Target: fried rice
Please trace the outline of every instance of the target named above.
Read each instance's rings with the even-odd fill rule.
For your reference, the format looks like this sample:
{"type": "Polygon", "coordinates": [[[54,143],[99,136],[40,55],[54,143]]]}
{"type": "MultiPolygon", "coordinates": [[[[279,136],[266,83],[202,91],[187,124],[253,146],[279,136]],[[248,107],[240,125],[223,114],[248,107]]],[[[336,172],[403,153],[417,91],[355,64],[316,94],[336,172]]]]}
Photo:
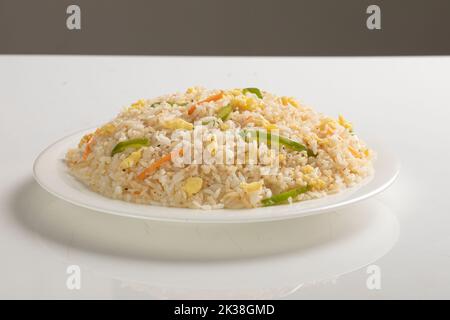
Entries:
{"type": "Polygon", "coordinates": [[[182,93],[170,94],[151,99],[140,100],[123,109],[116,118],[83,137],[78,146],[68,151],[66,155],[66,163],[70,173],[94,191],[110,198],[136,203],[166,206],[209,209],[230,208],[249,208],[290,203],[323,197],[356,185],[373,174],[373,163],[374,153],[354,132],[352,124],[339,115],[337,119],[323,115],[304,105],[292,97],[279,96],[254,88],[215,90],[193,87],[182,93]]]}

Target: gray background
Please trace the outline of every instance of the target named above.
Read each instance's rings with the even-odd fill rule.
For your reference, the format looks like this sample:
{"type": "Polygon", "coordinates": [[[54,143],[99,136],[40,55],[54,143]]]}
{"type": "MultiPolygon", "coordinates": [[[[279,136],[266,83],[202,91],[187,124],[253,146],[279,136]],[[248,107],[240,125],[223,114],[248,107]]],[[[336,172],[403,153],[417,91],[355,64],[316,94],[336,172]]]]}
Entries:
{"type": "Polygon", "coordinates": [[[0,54],[135,54],[158,55],[362,55],[441,55],[450,53],[449,30],[450,0],[397,0],[393,1],[367,0],[295,0],[184,0],[131,0],[127,1],[109,0],[43,0],[35,1],[13,0],[0,0],[0,54]],[[66,7],[71,4],[80,5],[82,13],[82,30],[71,31],[66,28],[66,7]],[[382,13],[382,30],[367,30],[366,25],[366,8],[372,4],[380,5],[382,13]]]}

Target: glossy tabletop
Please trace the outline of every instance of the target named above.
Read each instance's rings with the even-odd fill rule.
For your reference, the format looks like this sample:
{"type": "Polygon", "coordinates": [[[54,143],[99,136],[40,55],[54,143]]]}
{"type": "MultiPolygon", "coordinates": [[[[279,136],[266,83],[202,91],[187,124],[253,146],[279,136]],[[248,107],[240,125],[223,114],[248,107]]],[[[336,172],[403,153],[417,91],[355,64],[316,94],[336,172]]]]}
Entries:
{"type": "Polygon", "coordinates": [[[30,56],[0,56],[0,131],[2,142],[0,176],[0,298],[96,298],[155,299],[178,298],[273,298],[299,299],[326,298],[450,298],[450,211],[448,182],[450,178],[449,124],[450,108],[450,57],[368,58],[266,58],[30,56]],[[34,158],[49,144],[70,133],[109,120],[124,106],[138,99],[185,89],[193,84],[212,88],[256,86],[278,94],[299,97],[301,101],[331,116],[342,114],[352,122],[360,136],[385,141],[401,160],[402,166],[399,178],[389,189],[373,198],[350,207],[319,215],[289,220],[240,224],[187,224],[149,221],[113,216],[80,208],[56,198],[40,188],[31,176],[34,158]],[[73,288],[73,275],[79,275],[80,289],[73,288]]]}

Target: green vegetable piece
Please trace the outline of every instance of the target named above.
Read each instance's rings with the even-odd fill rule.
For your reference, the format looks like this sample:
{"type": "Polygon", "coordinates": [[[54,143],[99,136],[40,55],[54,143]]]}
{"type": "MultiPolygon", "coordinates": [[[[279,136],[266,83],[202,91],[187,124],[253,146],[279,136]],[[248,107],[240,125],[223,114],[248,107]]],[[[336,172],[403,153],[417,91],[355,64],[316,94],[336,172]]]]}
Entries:
{"type": "Polygon", "coordinates": [[[179,104],[175,102],[166,101],[172,108],[174,105],[181,106],[185,106],[189,103],[181,103],[179,104]]]}
{"type": "Polygon", "coordinates": [[[287,202],[289,198],[293,199],[299,195],[307,192],[310,190],[310,186],[303,186],[305,187],[301,187],[289,190],[265,199],[261,200],[261,203],[265,206],[270,206],[275,205],[282,204],[287,202]]]}
{"type": "Polygon", "coordinates": [[[220,109],[219,110],[217,114],[218,117],[224,121],[226,121],[229,117],[233,109],[231,105],[226,105],[228,106],[225,106],[220,109]]]}
{"type": "Polygon", "coordinates": [[[288,138],[281,136],[278,137],[280,143],[291,149],[295,150],[296,151],[306,151],[308,156],[314,157],[316,156],[312,150],[301,144],[288,138]]]}
{"type": "Polygon", "coordinates": [[[258,142],[263,141],[269,146],[270,146],[272,139],[285,146],[290,149],[297,151],[306,151],[308,156],[314,157],[316,156],[312,150],[301,144],[286,137],[275,135],[268,132],[263,132],[256,130],[241,130],[240,134],[244,139],[248,138],[249,133],[252,138],[256,138],[258,142]]]}
{"type": "Polygon", "coordinates": [[[255,94],[258,98],[262,99],[263,97],[261,91],[257,88],[244,88],[243,90],[243,94],[246,94],[248,92],[255,94]]]}
{"type": "Polygon", "coordinates": [[[135,138],[137,139],[132,139],[120,142],[114,147],[111,153],[111,157],[118,153],[120,153],[129,148],[138,148],[146,146],[150,145],[149,144],[149,140],[146,138],[135,138]]]}
{"type": "Polygon", "coordinates": [[[217,120],[215,119],[210,119],[212,120],[202,121],[202,125],[206,125],[205,126],[210,124],[211,123],[215,123],[213,124],[217,123],[217,120]]]}

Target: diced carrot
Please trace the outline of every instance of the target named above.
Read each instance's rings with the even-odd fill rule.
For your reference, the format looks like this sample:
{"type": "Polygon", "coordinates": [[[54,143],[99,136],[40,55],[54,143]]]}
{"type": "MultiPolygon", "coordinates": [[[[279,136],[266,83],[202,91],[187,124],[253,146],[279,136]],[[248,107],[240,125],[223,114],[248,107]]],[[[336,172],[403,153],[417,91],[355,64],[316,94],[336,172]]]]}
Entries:
{"type": "Polygon", "coordinates": [[[82,160],[85,161],[90,153],[92,152],[92,148],[91,147],[94,141],[94,136],[92,136],[87,143],[84,151],[82,156],[82,160]]]}
{"type": "Polygon", "coordinates": [[[215,101],[220,100],[223,96],[223,92],[219,92],[218,94],[214,95],[211,96],[201,101],[200,102],[200,103],[207,102],[215,101]]]}
{"type": "MultiPolygon", "coordinates": [[[[172,153],[170,153],[166,155],[159,159],[154,162],[140,173],[137,177],[138,180],[143,180],[147,177],[152,174],[157,170],[165,163],[171,161],[172,157],[172,153]]],[[[177,153],[181,156],[183,153],[183,149],[180,149],[177,153]]]]}
{"type": "Polygon", "coordinates": [[[190,115],[194,112],[196,108],[196,104],[192,105],[188,110],[188,115],[190,115]]]}
{"type": "Polygon", "coordinates": [[[223,97],[223,93],[222,91],[219,93],[208,97],[203,100],[202,100],[191,106],[188,110],[188,115],[191,115],[196,109],[197,105],[206,102],[210,102],[219,100],[223,97]]]}

